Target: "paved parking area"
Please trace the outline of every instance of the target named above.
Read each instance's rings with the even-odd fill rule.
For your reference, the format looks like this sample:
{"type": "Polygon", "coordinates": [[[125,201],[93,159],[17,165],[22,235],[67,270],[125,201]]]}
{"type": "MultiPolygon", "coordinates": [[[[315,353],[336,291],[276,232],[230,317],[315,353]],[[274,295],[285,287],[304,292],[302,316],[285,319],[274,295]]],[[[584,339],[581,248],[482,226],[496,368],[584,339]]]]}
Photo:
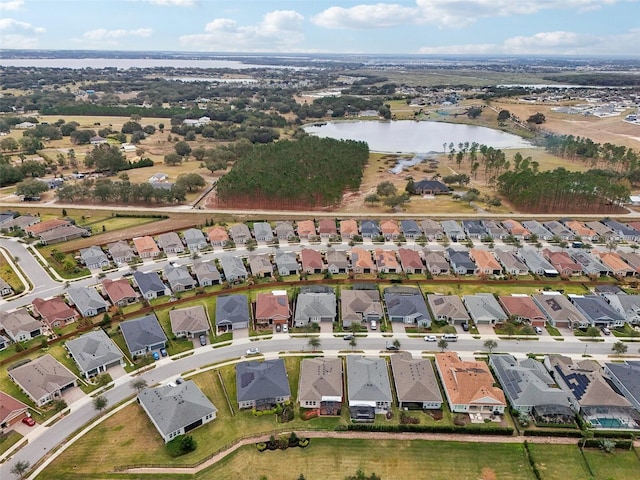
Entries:
{"type": "Polygon", "coordinates": [[[126,373],[125,369],[121,365],[117,365],[117,366],[110,367],[107,371],[113,380],[122,377],[126,375],[126,373]]]}

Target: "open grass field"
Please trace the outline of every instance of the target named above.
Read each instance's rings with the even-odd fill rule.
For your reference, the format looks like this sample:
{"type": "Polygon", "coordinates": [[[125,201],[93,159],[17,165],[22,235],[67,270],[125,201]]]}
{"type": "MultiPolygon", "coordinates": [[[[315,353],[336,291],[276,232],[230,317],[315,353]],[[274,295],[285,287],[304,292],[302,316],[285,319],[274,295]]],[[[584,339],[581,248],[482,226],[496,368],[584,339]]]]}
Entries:
{"type": "Polygon", "coordinates": [[[584,449],[584,455],[594,476],[598,480],[602,479],[611,480],[631,480],[640,476],[640,461],[635,452],[631,451],[616,450],[615,453],[609,454],[596,449],[584,449]]]}
{"type": "MultiPolygon", "coordinates": [[[[508,295],[520,293],[525,293],[529,295],[541,293],[542,289],[539,285],[515,284],[502,284],[499,282],[490,282],[474,284],[457,283],[454,282],[450,283],[434,283],[422,284],[421,288],[424,293],[433,293],[451,295],[471,295],[479,293],[492,293],[498,295],[508,295]]],[[[564,290],[566,294],[587,294],[588,290],[581,284],[571,284],[567,282],[563,282],[557,287],[564,290]]],[[[554,283],[550,283],[550,288],[555,288],[554,283]]]]}
{"type": "Polygon", "coordinates": [[[587,465],[578,447],[573,445],[557,445],[529,444],[529,450],[536,465],[541,474],[542,480],[555,480],[590,479],[590,474],[587,465]]]}

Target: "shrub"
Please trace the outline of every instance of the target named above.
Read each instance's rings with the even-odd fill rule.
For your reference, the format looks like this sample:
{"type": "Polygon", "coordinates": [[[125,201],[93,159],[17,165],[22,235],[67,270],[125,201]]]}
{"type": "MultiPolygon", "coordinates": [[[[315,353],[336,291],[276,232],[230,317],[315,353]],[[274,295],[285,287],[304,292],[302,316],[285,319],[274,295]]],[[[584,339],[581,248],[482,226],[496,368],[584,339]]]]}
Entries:
{"type": "Polygon", "coordinates": [[[257,444],[256,442],[256,447],[259,452],[262,452],[266,450],[267,448],[267,444],[264,442],[258,442],[257,444]]]}
{"type": "Polygon", "coordinates": [[[299,439],[298,444],[299,447],[301,448],[305,448],[309,445],[310,441],[308,438],[301,438],[303,439],[299,439]]]}

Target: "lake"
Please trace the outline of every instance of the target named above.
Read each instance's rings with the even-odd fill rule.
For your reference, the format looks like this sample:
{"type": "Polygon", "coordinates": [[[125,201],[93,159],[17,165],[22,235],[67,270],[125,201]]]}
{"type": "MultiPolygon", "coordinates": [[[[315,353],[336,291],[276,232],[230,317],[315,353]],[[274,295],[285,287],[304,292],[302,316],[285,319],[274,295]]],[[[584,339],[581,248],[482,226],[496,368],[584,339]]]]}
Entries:
{"type": "Polygon", "coordinates": [[[112,58],[0,58],[0,66],[47,68],[69,68],[73,69],[92,68],[96,69],[111,68],[123,69],[136,68],[156,68],[160,67],[181,68],[201,68],[220,69],[224,68],[237,70],[250,69],[288,69],[299,70],[305,68],[282,65],[256,65],[233,60],[207,59],[191,59],[161,58],[157,59],[147,58],[142,59],[112,58]]]}
{"type": "Polygon", "coordinates": [[[416,153],[443,152],[443,143],[453,143],[457,150],[459,143],[472,142],[501,149],[530,148],[532,144],[518,136],[493,129],[485,127],[438,122],[402,120],[400,121],[337,121],[318,124],[308,124],[303,127],[306,132],[324,138],[347,139],[367,142],[371,151],[389,153],[416,153]]]}

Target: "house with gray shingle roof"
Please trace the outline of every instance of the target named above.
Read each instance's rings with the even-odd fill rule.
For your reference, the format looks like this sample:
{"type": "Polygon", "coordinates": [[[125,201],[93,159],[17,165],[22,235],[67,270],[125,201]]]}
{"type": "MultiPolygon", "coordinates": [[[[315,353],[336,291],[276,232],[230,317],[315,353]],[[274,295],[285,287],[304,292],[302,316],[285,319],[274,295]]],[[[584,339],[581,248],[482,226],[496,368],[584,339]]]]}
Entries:
{"type": "Polygon", "coordinates": [[[216,306],[216,314],[215,318],[216,326],[220,331],[228,331],[249,328],[250,316],[247,296],[243,294],[235,294],[233,295],[226,295],[217,297],[216,306]]]}
{"type": "Polygon", "coordinates": [[[107,311],[109,307],[109,303],[103,299],[95,289],[90,287],[70,287],[67,292],[70,303],[73,307],[74,305],[83,317],[92,317],[107,311]]]}
{"type": "Polygon", "coordinates": [[[556,328],[585,328],[589,326],[589,322],[576,307],[575,305],[559,292],[545,292],[545,293],[532,296],[534,301],[539,306],[546,317],[549,324],[556,328]]]}
{"type": "Polygon", "coordinates": [[[236,365],[236,386],[239,408],[255,408],[259,410],[266,408],[268,409],[289,400],[291,395],[286,369],[282,358],[260,362],[255,361],[241,362],[236,365]]]}
{"type": "Polygon", "coordinates": [[[607,293],[601,295],[606,299],[610,306],[625,317],[626,322],[632,325],[640,325],[640,295],[630,295],[623,293],[617,294],[607,293]]]}
{"type": "Polygon", "coordinates": [[[390,321],[398,321],[407,324],[416,324],[419,326],[429,328],[431,325],[432,319],[423,296],[419,289],[411,287],[388,287],[384,289],[384,298],[387,310],[387,314],[390,321]]]}
{"type": "Polygon", "coordinates": [[[136,398],[141,406],[166,443],[181,435],[185,434],[202,425],[213,421],[217,415],[217,409],[191,379],[178,385],[171,384],[153,388],[147,388],[141,391],[136,398]]]}
{"type": "Polygon", "coordinates": [[[313,323],[320,323],[324,321],[331,322],[335,322],[337,315],[337,304],[335,292],[329,287],[318,289],[310,288],[303,288],[297,298],[294,319],[294,323],[296,327],[301,327],[313,323]]]}
{"type": "Polygon", "coordinates": [[[552,233],[552,235],[556,236],[562,240],[566,241],[570,241],[575,238],[575,234],[570,230],[563,224],[557,221],[548,221],[543,223],[543,226],[552,233]]]}
{"type": "Polygon", "coordinates": [[[236,245],[242,245],[246,243],[252,239],[251,233],[247,225],[241,223],[233,225],[229,229],[229,234],[236,245]]]}
{"type": "Polygon", "coordinates": [[[327,269],[331,274],[335,274],[348,273],[350,265],[346,252],[340,250],[336,250],[332,248],[328,248],[326,255],[327,265],[327,269]]]}
{"type": "Polygon", "coordinates": [[[482,223],[488,234],[492,239],[504,239],[510,233],[502,225],[495,221],[491,220],[483,220],[482,223]]]}
{"type": "Polygon", "coordinates": [[[553,234],[540,223],[540,222],[532,220],[533,221],[526,221],[522,222],[523,227],[527,229],[532,235],[537,235],[539,240],[549,241],[553,238],[553,234]]]}
{"type": "Polygon", "coordinates": [[[192,271],[196,276],[199,286],[204,287],[219,284],[221,283],[221,278],[220,273],[217,268],[214,261],[208,261],[204,262],[200,261],[195,261],[192,266],[192,271]]]}
{"type": "Polygon", "coordinates": [[[391,409],[393,399],[389,380],[387,363],[385,359],[348,355],[347,360],[347,383],[349,408],[352,421],[373,421],[376,414],[384,414],[391,409]]]}
{"type": "Polygon", "coordinates": [[[631,241],[636,242],[640,239],[640,232],[626,224],[612,219],[607,218],[600,221],[603,224],[611,230],[616,234],[618,238],[623,239],[627,241],[631,241]]]}
{"type": "Polygon", "coordinates": [[[462,227],[457,221],[453,220],[442,220],[441,225],[444,233],[451,241],[456,242],[463,241],[466,239],[466,235],[462,227]]]}
{"type": "Polygon", "coordinates": [[[0,311],[0,330],[4,329],[11,341],[16,342],[26,341],[41,335],[42,331],[42,325],[28,313],[26,309],[22,308],[11,312],[4,312],[0,311]]]}
{"type": "Polygon", "coordinates": [[[570,294],[568,296],[570,300],[577,308],[587,320],[591,326],[602,327],[602,326],[609,327],[623,326],[625,322],[625,318],[623,314],[617,311],[602,297],[598,295],[582,295],[570,294]]]}
{"type": "Polygon", "coordinates": [[[203,334],[208,334],[210,327],[209,322],[204,308],[201,304],[192,307],[178,308],[169,311],[169,315],[172,331],[176,337],[196,338],[203,334]]]}
{"type": "Polygon", "coordinates": [[[84,249],[80,249],[80,255],[82,263],[89,269],[93,270],[100,269],[105,267],[109,267],[110,263],[107,255],[103,252],[101,248],[97,246],[93,246],[84,249]]]}
{"type": "Polygon", "coordinates": [[[64,391],[76,385],[76,376],[63,365],[55,359],[49,353],[21,366],[8,370],[8,375],[39,408],[56,399],[61,398],[64,391]]]}
{"type": "Polygon", "coordinates": [[[583,274],[588,275],[604,276],[611,273],[611,269],[599,261],[594,258],[583,250],[579,249],[569,249],[568,253],[573,260],[581,266],[583,274]]]}
{"type": "Polygon", "coordinates": [[[256,241],[261,242],[266,242],[268,243],[274,241],[273,231],[270,224],[267,222],[255,222],[253,225],[253,230],[256,241]]]}
{"type": "Polygon", "coordinates": [[[422,231],[418,224],[415,220],[401,220],[400,225],[403,236],[407,239],[414,239],[422,235],[422,231]]]}
{"type": "Polygon", "coordinates": [[[636,410],[640,411],[640,361],[635,361],[627,360],[623,363],[605,363],[604,372],[604,376],[612,382],[617,388],[634,407],[636,410]]]}
{"type": "Polygon", "coordinates": [[[430,241],[441,240],[444,236],[444,231],[441,224],[438,222],[430,219],[426,219],[421,222],[421,228],[426,238],[430,241]]]}
{"type": "Polygon", "coordinates": [[[478,270],[478,268],[471,258],[468,251],[456,250],[452,248],[445,249],[445,254],[449,261],[452,270],[459,275],[474,275],[478,270]]]}
{"type": "Polygon", "coordinates": [[[360,230],[362,238],[373,238],[381,235],[381,232],[378,221],[372,220],[362,220],[360,224],[360,230]]]}
{"type": "Polygon", "coordinates": [[[613,240],[618,242],[621,238],[620,235],[603,223],[599,221],[591,221],[589,222],[585,222],[585,226],[591,229],[596,233],[597,237],[605,241],[613,240]]]}
{"type": "Polygon", "coordinates": [[[249,267],[253,276],[262,278],[263,277],[272,277],[274,269],[268,254],[250,254],[248,259],[249,267]]]}
{"type": "Polygon", "coordinates": [[[276,235],[279,240],[284,240],[288,241],[296,236],[294,229],[291,223],[287,221],[276,221],[275,231],[276,235]]]}
{"type": "Polygon", "coordinates": [[[176,232],[169,232],[158,235],[158,243],[159,247],[163,250],[165,254],[176,254],[184,252],[184,246],[179,236],[176,232]]]}
{"type": "Polygon", "coordinates": [[[158,349],[166,347],[167,338],[154,313],[148,315],[120,323],[120,329],[122,333],[129,351],[132,356],[144,355],[158,349]]]}
{"type": "Polygon", "coordinates": [[[476,324],[482,323],[487,324],[493,324],[505,321],[509,318],[508,317],[493,294],[487,293],[480,293],[473,295],[466,295],[463,297],[463,301],[471,317],[476,324]]]}
{"type": "Polygon", "coordinates": [[[107,245],[108,250],[114,262],[119,266],[121,266],[130,262],[136,257],[136,255],[132,247],[125,241],[118,241],[107,245]]]}
{"type": "Polygon", "coordinates": [[[327,358],[320,357],[316,358],[307,358],[303,359],[301,364],[298,391],[298,401],[301,408],[315,408],[319,409],[321,415],[340,415],[341,406],[343,401],[343,363],[341,358],[327,358]]]}
{"type": "Polygon", "coordinates": [[[296,275],[300,272],[300,266],[298,262],[296,254],[293,252],[287,252],[278,250],[275,256],[275,260],[278,272],[281,276],[296,275]]]}
{"type": "Polygon", "coordinates": [[[450,270],[450,265],[447,259],[442,251],[436,250],[424,249],[423,253],[426,266],[428,271],[433,275],[447,274],[450,270]]]}
{"type": "Polygon", "coordinates": [[[0,297],[4,297],[12,295],[14,293],[13,289],[4,279],[0,278],[0,297]]]}
{"type": "Polygon", "coordinates": [[[465,232],[469,238],[474,238],[478,239],[485,238],[488,234],[481,220],[469,219],[471,220],[462,220],[462,227],[465,232]]]}
{"type": "Polygon", "coordinates": [[[508,274],[520,276],[529,274],[529,270],[526,264],[522,261],[514,254],[506,250],[496,249],[494,251],[496,257],[503,267],[508,274]]]}
{"type": "Polygon", "coordinates": [[[208,243],[201,229],[193,228],[183,231],[183,237],[187,247],[191,253],[196,252],[201,250],[207,247],[208,243]]]}
{"type": "Polygon", "coordinates": [[[443,399],[435,374],[431,360],[422,358],[414,359],[410,352],[401,352],[391,356],[391,365],[399,409],[439,409],[442,407],[443,399]]]}
{"type": "Polygon", "coordinates": [[[97,329],[65,343],[65,346],[78,367],[81,375],[88,379],[91,377],[107,371],[109,367],[120,365],[124,366],[123,355],[115,343],[102,329],[97,329]]]}
{"type": "Polygon", "coordinates": [[[134,282],[139,289],[143,297],[149,300],[157,298],[166,294],[167,287],[162,281],[158,273],[154,271],[145,273],[144,272],[136,271],[133,275],[134,282]]]}
{"type": "Polygon", "coordinates": [[[240,282],[244,281],[248,278],[248,273],[241,258],[233,256],[224,256],[219,260],[223,270],[225,280],[231,283],[240,282]]]}
{"type": "Polygon", "coordinates": [[[537,275],[552,277],[560,275],[559,274],[555,267],[533,248],[524,247],[519,249],[517,255],[527,266],[531,272],[537,275]]]}
{"type": "Polygon", "coordinates": [[[459,296],[454,295],[427,294],[427,300],[435,319],[438,320],[444,320],[451,324],[469,322],[470,317],[462,301],[459,296]]]}
{"type": "Polygon", "coordinates": [[[174,266],[170,265],[166,265],[163,270],[164,271],[164,275],[169,284],[172,291],[175,292],[179,292],[193,289],[196,285],[196,282],[190,274],[187,267],[183,265],[174,266]]]}

